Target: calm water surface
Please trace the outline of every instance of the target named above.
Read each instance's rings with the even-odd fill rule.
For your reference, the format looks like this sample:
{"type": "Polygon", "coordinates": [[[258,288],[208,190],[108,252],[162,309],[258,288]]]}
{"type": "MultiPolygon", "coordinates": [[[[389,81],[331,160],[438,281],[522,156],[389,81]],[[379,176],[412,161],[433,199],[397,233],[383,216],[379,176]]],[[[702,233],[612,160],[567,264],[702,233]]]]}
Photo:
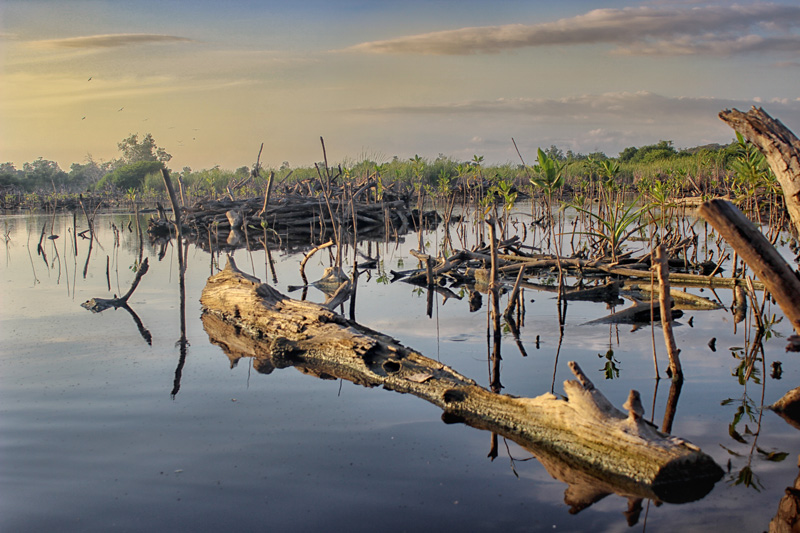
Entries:
{"type": "MultiPolygon", "coordinates": [[[[705,531],[712,527],[741,531],[765,531],[786,488],[797,478],[800,433],[770,411],[758,412],[800,383],[797,355],[783,351],[791,328],[785,320],[772,327],[772,337],[763,343],[766,377],[760,360],[755,367],[755,378],[742,387],[732,374],[741,361],[736,357],[754,335],[748,321],[735,324],[729,309],[686,313],[675,330],[686,377],[672,432],[697,444],[729,473],[700,501],[679,505],[646,503],[636,525],[627,525],[628,500],[612,494],[574,515],[564,501],[565,484],[552,478],[522,447],[501,440],[499,458],[487,459],[492,435],[466,426],[443,424],[440,409],[412,396],[306,376],[289,367],[263,376],[245,359],[234,367],[219,347],[211,344],[200,320],[199,294],[216,266],[208,252],[189,246],[186,285],[188,351],[180,373],[178,393],[173,395],[180,358],[180,304],[176,250],[170,246],[160,261],[157,248],[144,244],[150,268],[129,303],[153,338],[148,345],[129,313],[122,309],[93,314],[80,306],[86,299],[124,294],[133,280],[139,244],[130,215],[102,215],[96,221],[98,238],[89,254],[89,239],[78,238],[75,250],[72,215],[56,216],[52,232],[60,238],[42,241],[47,263],[36,249],[44,223],[50,235],[51,217],[3,216],[4,254],[0,266],[0,531],[253,531],[421,531],[705,531]],[[743,401],[753,411],[735,426],[744,443],[730,437],[729,427],[743,401]],[[736,484],[739,472],[750,464],[755,485],[736,484]],[[782,378],[769,377],[771,363],[782,361],[782,378]],[[783,461],[766,460],[768,452],[785,452],[783,461]],[[707,345],[716,336],[716,352],[707,345]]],[[[507,393],[531,397],[550,391],[555,367],[556,393],[570,376],[566,363],[575,359],[616,407],[625,403],[629,389],[640,390],[647,415],[660,425],[669,391],[669,380],[654,381],[651,328],[584,324],[609,313],[604,303],[569,303],[563,346],[556,365],[558,323],[553,295],[525,290],[526,313],[522,339],[529,355],[523,359],[510,337],[504,338],[501,380],[507,393]],[[604,380],[605,353],[613,350],[620,377],[604,380]]],[[[466,301],[436,301],[433,318],[426,317],[426,296],[409,284],[384,283],[376,269],[358,281],[356,317],[363,324],[386,333],[488,386],[486,307],[471,314],[466,301]]],[[[403,243],[371,244],[371,254],[380,253],[385,271],[416,267],[409,250],[418,244],[413,234],[403,243]]],[[[274,250],[279,291],[302,283],[297,265],[303,254],[274,250]]],[[[238,267],[266,281],[265,252],[235,252],[238,267]]],[[[329,260],[325,251],[314,256],[307,269],[309,279],[318,279],[329,260]]],[[[654,333],[662,372],[667,365],[661,330],[654,333]]],[[[730,306],[731,291],[717,290],[717,297],[730,306]]],[[[307,298],[321,303],[325,295],[311,288],[307,298]]],[[[424,237],[434,249],[441,236],[431,232],[424,237]]]]}

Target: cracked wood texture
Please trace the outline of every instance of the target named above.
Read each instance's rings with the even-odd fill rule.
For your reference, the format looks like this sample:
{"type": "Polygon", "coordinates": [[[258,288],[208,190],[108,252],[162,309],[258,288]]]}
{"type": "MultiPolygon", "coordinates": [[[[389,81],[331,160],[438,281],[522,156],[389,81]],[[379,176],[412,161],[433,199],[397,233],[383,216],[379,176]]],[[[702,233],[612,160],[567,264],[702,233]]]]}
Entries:
{"type": "Polygon", "coordinates": [[[211,341],[221,346],[232,362],[241,357],[255,357],[254,368],[263,373],[290,366],[317,377],[343,379],[362,385],[412,394],[442,408],[444,420],[460,422],[510,438],[533,453],[556,478],[593,478],[596,487],[611,487],[619,494],[671,501],[688,501],[704,495],[723,474],[718,465],[697,447],[681,439],[661,433],[641,417],[641,404],[633,390],[627,415],[614,407],[573,362],[569,366],[578,379],[564,382],[567,400],[548,393],[531,399],[494,393],[453,369],[404,346],[392,338],[351,321],[319,305],[291,299],[237,269],[231,257],[225,269],[209,278],[201,296],[204,325],[211,341]],[[566,471],[569,475],[552,473],[566,471]]]}
{"type": "Polygon", "coordinates": [[[736,109],[719,112],[720,118],[757,147],[763,154],[781,186],[784,196],[788,213],[796,229],[800,234],[800,140],[778,120],[774,119],[762,109],[753,107],[746,114],[736,109]]]}

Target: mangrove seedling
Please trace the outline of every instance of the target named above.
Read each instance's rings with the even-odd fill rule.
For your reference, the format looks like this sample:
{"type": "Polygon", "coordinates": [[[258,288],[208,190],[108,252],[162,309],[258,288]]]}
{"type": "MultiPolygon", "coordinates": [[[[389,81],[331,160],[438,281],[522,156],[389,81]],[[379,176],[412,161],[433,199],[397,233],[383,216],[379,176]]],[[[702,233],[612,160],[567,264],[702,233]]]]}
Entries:
{"type": "Polygon", "coordinates": [[[602,246],[607,248],[613,262],[617,261],[623,243],[632,235],[646,225],[639,222],[642,213],[646,210],[646,206],[635,209],[640,197],[638,198],[626,208],[619,204],[609,211],[608,219],[578,205],[570,204],[574,209],[594,219],[599,225],[599,231],[577,232],[581,234],[592,236],[599,240],[602,246]]]}

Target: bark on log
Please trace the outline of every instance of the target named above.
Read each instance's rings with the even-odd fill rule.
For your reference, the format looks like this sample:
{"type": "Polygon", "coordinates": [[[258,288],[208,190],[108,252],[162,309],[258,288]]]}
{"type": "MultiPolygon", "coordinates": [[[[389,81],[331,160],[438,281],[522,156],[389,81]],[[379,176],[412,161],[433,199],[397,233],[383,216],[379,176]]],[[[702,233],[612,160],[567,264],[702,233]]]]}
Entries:
{"type": "Polygon", "coordinates": [[[713,200],[703,204],[698,210],[698,215],[706,219],[748,264],[755,274],[764,284],[791,322],[796,332],[800,334],[800,279],[777,251],[748,218],[731,203],[723,200],[713,200]]]}
{"type": "Polygon", "coordinates": [[[800,234],[800,140],[778,120],[774,119],[762,109],[753,107],[746,114],[736,109],[724,110],[718,114],[721,119],[755,145],[763,154],[781,186],[785,199],[787,210],[796,230],[800,234]]]}
{"type": "Polygon", "coordinates": [[[226,268],[209,279],[201,297],[206,328],[212,341],[221,345],[226,352],[256,357],[261,372],[292,365],[319,376],[332,376],[370,387],[377,386],[417,396],[443,408],[446,419],[459,421],[509,437],[534,453],[617,488],[616,492],[669,501],[684,501],[703,496],[722,475],[722,471],[710,457],[688,442],[662,433],[640,417],[640,409],[634,405],[627,415],[617,410],[593,385],[574,363],[570,365],[578,380],[563,383],[568,401],[547,393],[535,398],[519,398],[493,393],[452,369],[399,344],[396,340],[362,326],[313,303],[292,300],[257,279],[239,271],[230,258],[226,268]],[[691,488],[699,488],[699,493],[686,493],[691,488]]]}

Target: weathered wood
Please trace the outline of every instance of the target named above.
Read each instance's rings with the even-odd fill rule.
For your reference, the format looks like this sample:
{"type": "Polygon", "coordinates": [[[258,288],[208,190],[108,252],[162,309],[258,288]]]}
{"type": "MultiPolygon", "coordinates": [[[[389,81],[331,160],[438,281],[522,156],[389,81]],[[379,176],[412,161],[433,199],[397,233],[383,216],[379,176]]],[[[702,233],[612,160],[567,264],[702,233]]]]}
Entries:
{"type": "Polygon", "coordinates": [[[144,325],[140,318],[133,309],[129,306],[128,301],[131,296],[138,286],[141,279],[147,272],[149,268],[148,258],[144,258],[137,271],[134,279],[129,289],[123,296],[110,299],[102,298],[93,298],[80,305],[94,313],[100,313],[110,308],[117,309],[121,308],[127,311],[133,319],[141,335],[148,345],[152,345],[152,335],[144,325]]]}
{"type": "Polygon", "coordinates": [[[747,217],[731,203],[723,200],[713,200],[703,204],[698,210],[698,214],[707,220],[734,249],[743,259],[767,288],[792,324],[796,332],[800,333],[800,280],[779,253],[747,217]]]}
{"type": "Polygon", "coordinates": [[[134,279],[128,291],[122,296],[109,299],[105,298],[93,298],[80,305],[94,313],[99,313],[111,308],[117,309],[128,305],[128,300],[136,289],[141,279],[148,271],[149,267],[148,258],[145,258],[139,266],[134,279]]]}
{"type": "MultiPolygon", "coordinates": [[[[673,304],[672,309],[691,310],[715,310],[719,309],[723,306],[717,302],[701,296],[675,289],[670,288],[670,296],[673,304]]],[[[641,294],[651,300],[654,295],[657,299],[660,292],[658,284],[652,286],[642,283],[626,282],[622,284],[622,292],[630,294],[641,294]]]]}
{"type": "MultiPolygon", "coordinates": [[[[631,306],[606,316],[587,322],[583,325],[611,324],[627,324],[638,325],[649,324],[654,320],[661,321],[661,308],[657,302],[643,302],[635,301],[633,305],[631,306]]],[[[672,308],[670,312],[671,319],[677,319],[683,316],[683,311],[672,308]]]]}
{"type": "Polygon", "coordinates": [[[783,191],[787,210],[796,229],[800,234],[800,140],[778,120],[774,119],[761,108],[752,107],[746,114],[736,109],[719,112],[720,118],[757,147],[765,156],[766,160],[776,177],[783,191]]]}
{"type": "Polygon", "coordinates": [[[572,468],[625,488],[626,493],[662,499],[686,497],[671,490],[687,483],[701,483],[707,491],[723,473],[711,458],[686,441],[661,433],[633,410],[627,415],[614,408],[573,362],[571,367],[579,381],[565,381],[566,401],[548,393],[535,398],[519,398],[493,393],[452,369],[403,346],[392,338],[364,327],[313,303],[293,300],[237,269],[231,258],[225,269],[209,279],[201,297],[207,330],[212,340],[229,350],[249,353],[260,359],[260,368],[292,366],[320,375],[337,377],[370,387],[377,386],[417,396],[442,408],[446,416],[512,439],[539,455],[558,458],[572,468]],[[228,333],[220,334],[209,331],[208,323],[227,325],[228,333]]]}
{"type": "MultiPolygon", "coordinates": [[[[690,287],[729,288],[739,286],[745,287],[747,285],[745,280],[740,278],[726,278],[714,276],[708,276],[678,272],[670,272],[671,285],[677,286],[690,287]]],[[[598,266],[602,271],[619,276],[637,279],[650,278],[652,273],[648,270],[642,270],[623,267],[616,267],[598,266]]],[[[760,281],[756,281],[753,285],[756,290],[763,290],[764,286],[760,281]]]]}
{"type": "Polygon", "coordinates": [[[659,303],[662,328],[669,360],[669,374],[673,381],[677,382],[681,382],[683,378],[679,355],[680,351],[677,347],[674,336],[672,326],[672,307],[670,293],[668,259],[664,250],[663,246],[659,245],[655,253],[659,286],[659,303]]]}

